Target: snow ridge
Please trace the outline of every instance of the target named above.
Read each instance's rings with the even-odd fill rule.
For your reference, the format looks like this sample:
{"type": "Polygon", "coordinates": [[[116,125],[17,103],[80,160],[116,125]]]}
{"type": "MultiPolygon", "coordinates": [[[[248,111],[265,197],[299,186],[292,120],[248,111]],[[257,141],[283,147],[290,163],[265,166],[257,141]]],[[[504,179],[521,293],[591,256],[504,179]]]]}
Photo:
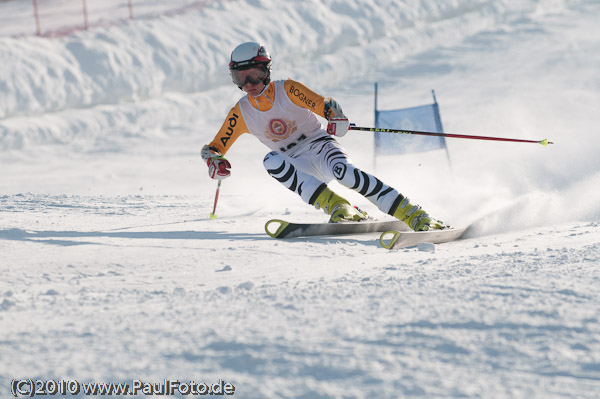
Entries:
{"type": "MultiPolygon", "coordinates": [[[[135,103],[162,98],[170,93],[196,93],[210,91],[230,84],[225,67],[231,48],[240,41],[250,39],[241,27],[249,22],[243,18],[247,8],[255,8],[252,2],[212,3],[204,9],[177,16],[128,22],[122,25],[82,32],[58,39],[27,37],[0,39],[0,53],[12,61],[3,72],[0,84],[5,94],[0,101],[0,126],[9,143],[5,148],[24,146],[23,140],[10,140],[10,136],[17,134],[7,119],[124,103],[135,103]],[[234,29],[213,29],[217,26],[232,26],[234,29]]],[[[405,57],[423,52],[441,44],[455,43],[484,29],[489,29],[523,9],[507,1],[501,2],[473,0],[459,4],[453,1],[413,1],[380,5],[364,0],[343,3],[311,1],[260,5],[261,20],[253,22],[245,29],[252,32],[254,22],[261,25],[259,40],[269,43],[271,51],[277,60],[277,68],[283,75],[293,68],[301,72],[299,78],[312,83],[315,72],[330,85],[334,86],[352,77],[377,69],[379,64],[401,62],[405,57]],[[342,62],[349,68],[342,71],[335,66],[342,62]],[[291,17],[278,18],[283,13],[291,17]]],[[[67,120],[61,130],[75,134],[82,117],[75,121],[67,120]]],[[[39,143],[56,137],[56,132],[40,132],[39,137],[29,139],[39,143]]],[[[84,118],[96,117],[101,125],[109,125],[100,112],[84,118]]]]}

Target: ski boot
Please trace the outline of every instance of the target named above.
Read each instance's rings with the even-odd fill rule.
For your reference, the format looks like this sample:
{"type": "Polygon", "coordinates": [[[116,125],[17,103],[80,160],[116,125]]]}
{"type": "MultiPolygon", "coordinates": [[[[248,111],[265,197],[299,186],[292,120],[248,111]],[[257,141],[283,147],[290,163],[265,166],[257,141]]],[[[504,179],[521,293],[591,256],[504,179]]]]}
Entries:
{"type": "Polygon", "coordinates": [[[331,215],[329,222],[333,223],[353,221],[359,221],[367,219],[367,213],[355,207],[351,206],[347,200],[339,196],[327,187],[326,187],[318,196],[314,203],[315,207],[318,209],[323,209],[326,214],[331,215]]]}
{"type": "Polygon", "coordinates": [[[405,197],[398,205],[396,209],[389,211],[391,215],[402,221],[415,231],[426,231],[439,229],[443,229],[446,227],[443,222],[432,218],[419,206],[410,204],[409,199],[405,197]]]}

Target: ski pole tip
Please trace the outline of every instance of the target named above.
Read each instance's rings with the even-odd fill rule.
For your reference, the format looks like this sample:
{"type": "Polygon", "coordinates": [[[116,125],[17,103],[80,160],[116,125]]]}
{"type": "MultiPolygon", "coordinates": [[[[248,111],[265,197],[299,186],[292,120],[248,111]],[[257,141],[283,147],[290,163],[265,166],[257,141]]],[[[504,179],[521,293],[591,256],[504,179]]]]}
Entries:
{"type": "Polygon", "coordinates": [[[546,147],[549,145],[547,144],[553,144],[553,142],[549,142],[548,139],[545,139],[539,142],[539,143],[546,147]]]}

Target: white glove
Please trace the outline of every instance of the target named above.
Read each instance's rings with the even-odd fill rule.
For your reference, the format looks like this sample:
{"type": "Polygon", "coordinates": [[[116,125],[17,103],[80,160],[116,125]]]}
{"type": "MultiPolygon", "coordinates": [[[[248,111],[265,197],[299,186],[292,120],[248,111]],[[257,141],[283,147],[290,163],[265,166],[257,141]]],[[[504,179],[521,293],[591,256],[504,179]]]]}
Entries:
{"type": "Polygon", "coordinates": [[[223,180],[231,175],[231,170],[230,172],[231,165],[229,161],[221,156],[214,156],[208,159],[207,164],[209,168],[209,172],[208,173],[210,178],[218,180],[223,180]]]}
{"type": "Polygon", "coordinates": [[[344,114],[340,105],[336,101],[331,98],[325,98],[325,115],[328,121],[327,132],[328,134],[340,137],[344,136],[347,132],[349,128],[349,123],[348,119],[344,114]]]}
{"type": "Polygon", "coordinates": [[[344,136],[347,132],[349,128],[349,120],[345,117],[341,118],[337,117],[334,117],[329,120],[327,128],[327,132],[328,134],[340,137],[344,136]]]}

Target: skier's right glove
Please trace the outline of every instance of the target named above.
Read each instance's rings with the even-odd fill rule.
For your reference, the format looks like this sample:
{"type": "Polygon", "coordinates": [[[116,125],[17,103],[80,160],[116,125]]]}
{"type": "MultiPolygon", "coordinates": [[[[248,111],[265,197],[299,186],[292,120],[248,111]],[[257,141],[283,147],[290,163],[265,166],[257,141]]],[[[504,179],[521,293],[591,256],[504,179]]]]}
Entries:
{"type": "Polygon", "coordinates": [[[230,172],[231,165],[228,160],[221,156],[213,156],[208,159],[207,163],[209,170],[209,177],[213,179],[219,180],[223,180],[231,175],[231,170],[230,172]]]}

